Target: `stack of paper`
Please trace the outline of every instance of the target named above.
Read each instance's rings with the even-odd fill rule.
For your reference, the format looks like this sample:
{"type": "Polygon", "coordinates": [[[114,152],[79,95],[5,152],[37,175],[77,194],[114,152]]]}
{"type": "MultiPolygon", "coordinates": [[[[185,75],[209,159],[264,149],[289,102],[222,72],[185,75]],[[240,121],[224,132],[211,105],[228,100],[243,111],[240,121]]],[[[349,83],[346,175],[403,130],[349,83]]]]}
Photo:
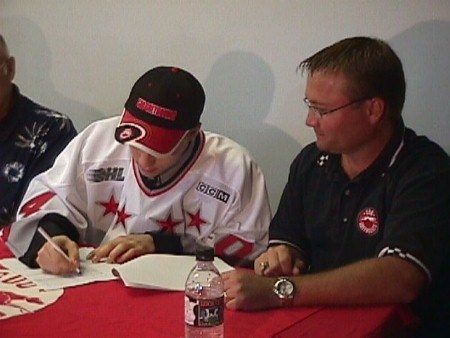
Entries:
{"type": "MultiPolygon", "coordinates": [[[[196,263],[195,256],[156,254],[151,254],[142,256],[114,268],[116,274],[120,276],[126,286],[130,287],[156,289],[178,291],[183,291],[185,286],[186,279],[190,271],[196,263]]],[[[235,269],[220,259],[216,257],[214,261],[215,265],[221,273],[235,269]]]]}

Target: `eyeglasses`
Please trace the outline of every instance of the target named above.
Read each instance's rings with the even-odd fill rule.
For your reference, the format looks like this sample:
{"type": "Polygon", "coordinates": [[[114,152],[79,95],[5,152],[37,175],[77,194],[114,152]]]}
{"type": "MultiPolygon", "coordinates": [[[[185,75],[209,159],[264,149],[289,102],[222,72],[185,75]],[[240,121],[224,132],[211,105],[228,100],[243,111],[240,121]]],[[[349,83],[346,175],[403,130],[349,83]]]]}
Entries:
{"type": "Polygon", "coordinates": [[[329,114],[347,107],[352,105],[358,103],[368,100],[370,98],[364,98],[353,100],[343,105],[336,108],[330,109],[325,109],[313,106],[306,96],[303,100],[308,109],[308,112],[311,112],[316,114],[321,118],[324,116],[329,114]]]}

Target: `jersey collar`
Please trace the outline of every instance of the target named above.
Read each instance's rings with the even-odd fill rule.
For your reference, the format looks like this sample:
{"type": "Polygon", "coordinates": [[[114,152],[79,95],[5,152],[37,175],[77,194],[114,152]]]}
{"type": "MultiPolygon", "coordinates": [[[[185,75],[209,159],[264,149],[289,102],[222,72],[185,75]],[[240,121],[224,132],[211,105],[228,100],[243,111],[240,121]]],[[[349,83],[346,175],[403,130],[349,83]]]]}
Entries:
{"type": "Polygon", "coordinates": [[[151,195],[159,193],[166,190],[181,179],[192,166],[196,160],[203,147],[204,139],[204,133],[200,131],[194,141],[190,143],[187,150],[181,158],[177,165],[170,169],[164,173],[153,179],[147,178],[140,174],[139,170],[135,165],[135,171],[139,176],[140,180],[143,184],[145,188],[151,191],[151,195]]]}

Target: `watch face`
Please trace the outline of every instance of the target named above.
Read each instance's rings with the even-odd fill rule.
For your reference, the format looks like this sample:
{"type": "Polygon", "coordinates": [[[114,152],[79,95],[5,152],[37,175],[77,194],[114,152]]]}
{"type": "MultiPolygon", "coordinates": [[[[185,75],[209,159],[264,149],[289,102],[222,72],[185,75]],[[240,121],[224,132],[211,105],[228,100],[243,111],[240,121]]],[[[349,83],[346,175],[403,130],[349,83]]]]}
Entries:
{"type": "Polygon", "coordinates": [[[294,290],[293,284],[289,281],[282,281],[284,282],[280,283],[280,287],[279,290],[281,294],[288,296],[292,294],[294,290]]]}
{"type": "Polygon", "coordinates": [[[274,291],[280,299],[281,298],[285,299],[288,298],[292,298],[294,294],[295,290],[294,284],[289,280],[284,278],[280,278],[275,284],[274,287],[274,291]]]}

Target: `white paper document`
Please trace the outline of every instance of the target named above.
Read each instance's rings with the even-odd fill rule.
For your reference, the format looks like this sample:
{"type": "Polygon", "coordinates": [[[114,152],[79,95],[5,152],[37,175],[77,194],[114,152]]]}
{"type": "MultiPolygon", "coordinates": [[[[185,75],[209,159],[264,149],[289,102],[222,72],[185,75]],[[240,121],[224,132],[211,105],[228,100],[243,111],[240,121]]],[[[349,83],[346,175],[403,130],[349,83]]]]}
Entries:
{"type": "Polygon", "coordinates": [[[46,290],[51,290],[76,286],[90,283],[98,281],[105,281],[119,278],[112,273],[112,268],[119,266],[119,264],[109,264],[105,262],[99,263],[92,263],[91,260],[86,259],[88,253],[94,249],[91,248],[80,248],[80,255],[81,275],[75,274],[67,276],[59,276],[50,274],[45,272],[41,269],[31,269],[16,258],[0,259],[0,264],[15,273],[24,276],[46,290]]]}
{"type": "MultiPolygon", "coordinates": [[[[126,286],[131,287],[178,291],[183,291],[185,286],[186,279],[190,271],[196,263],[195,256],[157,254],[150,254],[141,256],[133,260],[118,266],[114,268],[121,278],[126,286]]],[[[235,269],[220,259],[216,257],[214,260],[214,264],[221,273],[235,269]]]]}

